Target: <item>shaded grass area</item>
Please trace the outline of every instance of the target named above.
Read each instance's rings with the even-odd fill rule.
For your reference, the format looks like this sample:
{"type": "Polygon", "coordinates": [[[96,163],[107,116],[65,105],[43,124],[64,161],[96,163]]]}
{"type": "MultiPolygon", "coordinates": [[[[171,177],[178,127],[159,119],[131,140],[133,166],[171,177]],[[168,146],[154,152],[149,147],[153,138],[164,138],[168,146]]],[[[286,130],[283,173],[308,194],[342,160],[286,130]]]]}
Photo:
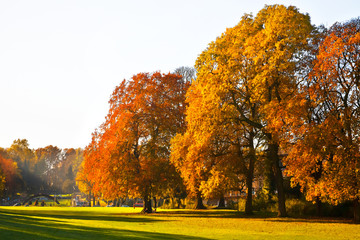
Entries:
{"type": "Polygon", "coordinates": [[[124,208],[86,208],[54,207],[0,207],[0,240],[13,239],[128,239],[237,239],[360,239],[360,226],[353,224],[348,220],[336,219],[276,218],[273,213],[257,213],[250,217],[246,216],[241,212],[229,210],[208,210],[202,211],[180,210],[161,210],[155,214],[143,215],[138,213],[142,209],[124,208]]]}

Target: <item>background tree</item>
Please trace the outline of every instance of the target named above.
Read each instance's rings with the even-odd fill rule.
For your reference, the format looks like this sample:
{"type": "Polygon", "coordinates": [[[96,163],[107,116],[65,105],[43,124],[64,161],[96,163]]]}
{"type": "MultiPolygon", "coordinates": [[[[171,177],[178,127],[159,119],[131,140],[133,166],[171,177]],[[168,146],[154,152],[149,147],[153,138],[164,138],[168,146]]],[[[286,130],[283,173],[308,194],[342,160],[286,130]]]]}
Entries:
{"type": "Polygon", "coordinates": [[[3,192],[5,188],[5,182],[6,184],[5,176],[0,168],[0,194],[2,197],[3,193],[3,192]]]}
{"type": "Polygon", "coordinates": [[[25,139],[16,139],[18,140],[14,140],[12,145],[7,150],[8,156],[12,159],[17,163],[21,173],[24,185],[24,190],[27,192],[34,192],[37,184],[37,181],[35,181],[34,172],[35,164],[36,164],[34,155],[33,150],[29,148],[29,144],[27,140],[25,139]]]}
{"type": "Polygon", "coordinates": [[[43,180],[43,184],[41,190],[53,193],[55,191],[59,191],[62,186],[62,181],[59,175],[59,171],[58,167],[62,160],[62,150],[55,146],[50,145],[43,148],[36,149],[35,153],[37,161],[36,168],[38,176],[43,180]]]}
{"type": "Polygon", "coordinates": [[[21,182],[21,177],[16,161],[15,163],[12,159],[8,159],[4,158],[0,153],[0,191],[6,189],[5,195],[10,196],[11,196],[17,193],[17,191],[21,190],[21,186],[22,180],[21,182]]]}
{"type": "Polygon", "coordinates": [[[60,186],[61,184],[61,188],[64,193],[71,193],[75,191],[76,191],[76,183],[75,179],[78,172],[83,159],[83,150],[79,148],[78,149],[70,148],[62,150],[61,155],[61,162],[57,165],[57,169],[59,178],[60,181],[58,185],[60,186]]]}
{"type": "Polygon", "coordinates": [[[196,78],[196,69],[192,67],[188,67],[182,66],[180,67],[179,67],[174,70],[174,74],[177,74],[182,76],[184,81],[190,83],[192,83],[196,78]]]}

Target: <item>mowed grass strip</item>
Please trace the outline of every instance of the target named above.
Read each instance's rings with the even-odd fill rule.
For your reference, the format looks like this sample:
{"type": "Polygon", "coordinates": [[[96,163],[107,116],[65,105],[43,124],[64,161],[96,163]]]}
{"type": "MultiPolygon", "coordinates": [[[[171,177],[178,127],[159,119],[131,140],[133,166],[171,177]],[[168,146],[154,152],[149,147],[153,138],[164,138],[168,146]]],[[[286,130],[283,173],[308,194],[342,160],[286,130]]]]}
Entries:
{"type": "Polygon", "coordinates": [[[236,211],[226,210],[208,210],[202,211],[180,210],[160,210],[156,213],[144,215],[139,213],[142,209],[124,208],[90,208],[52,207],[0,207],[0,240],[13,239],[56,239],[60,240],[79,239],[181,239],[283,239],[360,239],[360,226],[353,224],[349,221],[338,219],[313,219],[277,218],[270,215],[255,215],[251,217],[247,217],[243,214],[236,211]]]}

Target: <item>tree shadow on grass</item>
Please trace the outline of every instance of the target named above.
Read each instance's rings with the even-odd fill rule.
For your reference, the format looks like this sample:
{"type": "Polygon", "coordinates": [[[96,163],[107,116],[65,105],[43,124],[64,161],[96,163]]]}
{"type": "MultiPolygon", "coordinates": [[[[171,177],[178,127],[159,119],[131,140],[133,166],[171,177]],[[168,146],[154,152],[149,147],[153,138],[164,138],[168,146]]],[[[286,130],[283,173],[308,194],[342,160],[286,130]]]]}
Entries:
{"type": "Polygon", "coordinates": [[[126,216],[126,214],[122,214],[100,213],[102,212],[96,213],[88,211],[65,211],[61,212],[61,211],[37,210],[15,210],[0,209],[0,214],[8,214],[22,216],[26,217],[30,215],[37,217],[48,217],[60,219],[88,220],[103,221],[129,222],[148,222],[163,221],[149,218],[145,218],[138,214],[131,214],[134,216],[126,216]]]}
{"type": "Polygon", "coordinates": [[[243,212],[237,211],[210,210],[193,210],[185,211],[181,210],[177,211],[165,211],[157,212],[156,215],[170,217],[181,217],[204,218],[230,218],[253,219],[263,219],[264,221],[281,222],[298,222],[321,223],[326,223],[324,224],[333,223],[352,224],[352,219],[341,218],[319,217],[294,217],[290,216],[290,217],[281,218],[277,217],[277,212],[255,212],[251,215],[247,215],[243,212]]]}
{"type": "Polygon", "coordinates": [[[183,217],[204,218],[263,218],[261,219],[268,218],[272,218],[276,217],[276,213],[270,212],[254,212],[254,214],[250,215],[248,215],[243,212],[238,211],[220,210],[183,210],[175,211],[177,210],[173,211],[165,211],[157,212],[156,215],[171,217],[183,217]]]}
{"type": "MultiPolygon", "coordinates": [[[[63,240],[74,239],[127,239],[131,240],[138,239],[167,239],[171,240],[184,239],[209,239],[176,234],[158,233],[121,229],[116,229],[108,227],[90,227],[82,225],[76,225],[64,222],[55,218],[49,219],[36,216],[33,214],[26,215],[25,213],[19,214],[16,213],[12,214],[7,211],[0,211],[0,240],[15,239],[34,239],[38,240],[49,239],[63,240]]],[[[142,219],[144,220],[142,224],[147,224],[149,219],[142,219]]],[[[125,220],[120,217],[119,219],[125,220]]]]}
{"type": "Polygon", "coordinates": [[[327,224],[331,223],[344,224],[353,224],[355,223],[351,220],[353,219],[338,218],[320,217],[310,217],[306,218],[302,217],[293,217],[295,218],[290,217],[288,218],[281,218],[271,219],[267,219],[264,221],[275,222],[285,222],[292,223],[290,222],[297,223],[320,223],[327,224]]]}

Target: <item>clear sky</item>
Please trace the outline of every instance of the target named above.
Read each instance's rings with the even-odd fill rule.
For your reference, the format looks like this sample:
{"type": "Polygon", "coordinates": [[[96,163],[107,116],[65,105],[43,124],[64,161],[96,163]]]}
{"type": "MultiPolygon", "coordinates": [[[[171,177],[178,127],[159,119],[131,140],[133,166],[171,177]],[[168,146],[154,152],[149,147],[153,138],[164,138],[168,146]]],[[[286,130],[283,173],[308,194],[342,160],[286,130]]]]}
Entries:
{"type": "Polygon", "coordinates": [[[108,110],[108,100],[114,88],[123,78],[128,79],[134,74],[141,72],[152,72],[158,70],[166,73],[180,66],[193,66],[197,57],[207,46],[212,41],[228,28],[236,25],[244,13],[256,13],[267,4],[280,4],[297,6],[301,12],[310,14],[313,24],[330,26],[337,21],[345,21],[360,15],[360,0],[327,0],[273,1],[241,0],[183,0],[179,1],[167,0],[94,0],[0,0],[0,147],[8,148],[14,140],[20,138],[27,138],[32,149],[49,145],[55,145],[61,148],[74,147],[85,147],[91,139],[91,132],[102,123],[108,110]]]}

